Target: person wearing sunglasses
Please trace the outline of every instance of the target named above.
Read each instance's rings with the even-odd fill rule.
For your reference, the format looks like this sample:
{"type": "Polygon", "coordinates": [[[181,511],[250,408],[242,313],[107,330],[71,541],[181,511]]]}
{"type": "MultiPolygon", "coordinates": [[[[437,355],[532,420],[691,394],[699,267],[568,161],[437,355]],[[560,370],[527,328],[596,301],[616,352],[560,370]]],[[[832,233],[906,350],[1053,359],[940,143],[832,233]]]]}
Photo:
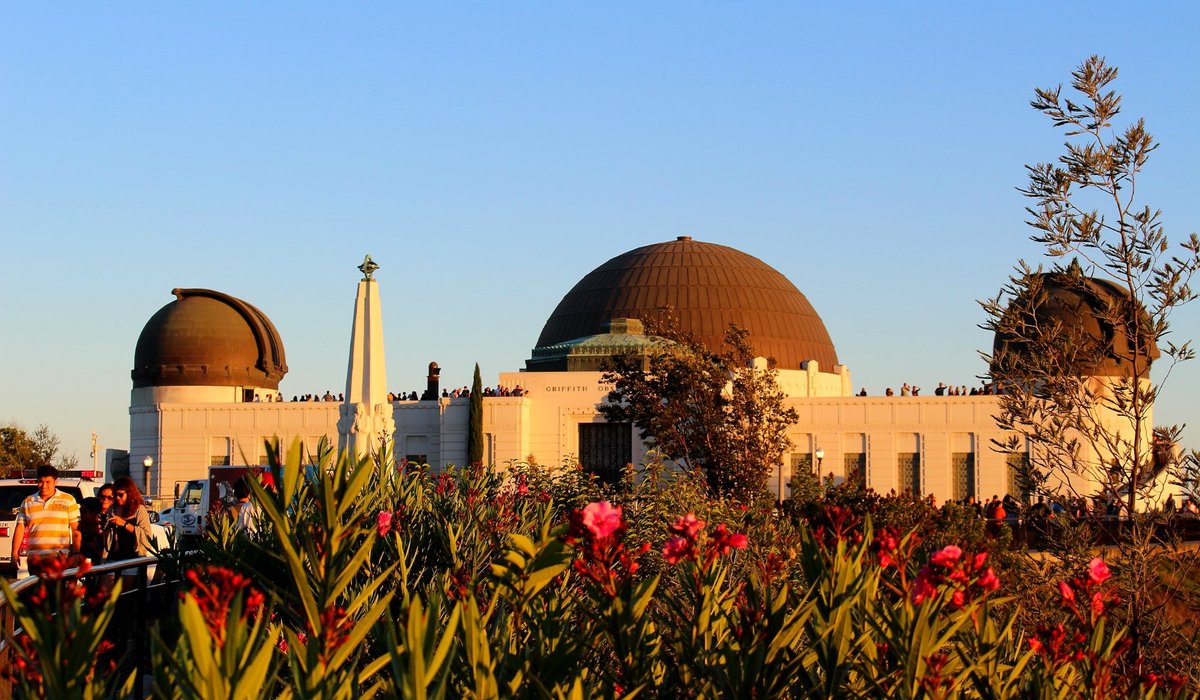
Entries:
{"type": "Polygon", "coordinates": [[[132,480],[125,475],[115,480],[113,487],[114,504],[110,510],[106,526],[106,560],[115,561],[135,558],[149,554],[149,543],[151,539],[151,525],[148,510],[145,505],[143,497],[132,480]]]}

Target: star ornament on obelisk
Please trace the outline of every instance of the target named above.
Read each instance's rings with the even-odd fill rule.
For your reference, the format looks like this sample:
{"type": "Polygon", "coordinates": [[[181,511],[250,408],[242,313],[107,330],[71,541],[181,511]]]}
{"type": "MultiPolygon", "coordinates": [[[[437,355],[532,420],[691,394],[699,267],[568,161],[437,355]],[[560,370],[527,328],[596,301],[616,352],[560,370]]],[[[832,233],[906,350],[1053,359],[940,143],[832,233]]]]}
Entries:
{"type": "Polygon", "coordinates": [[[364,274],[363,281],[371,281],[373,273],[381,267],[372,260],[371,256],[369,254],[365,256],[364,261],[358,268],[364,274]]]}
{"type": "Polygon", "coordinates": [[[339,451],[348,450],[357,458],[380,453],[381,446],[394,434],[395,426],[392,404],[387,400],[387,377],[378,282],[372,275],[381,267],[367,255],[358,269],[364,274],[357,287],[344,402],[339,408],[339,451]]]}

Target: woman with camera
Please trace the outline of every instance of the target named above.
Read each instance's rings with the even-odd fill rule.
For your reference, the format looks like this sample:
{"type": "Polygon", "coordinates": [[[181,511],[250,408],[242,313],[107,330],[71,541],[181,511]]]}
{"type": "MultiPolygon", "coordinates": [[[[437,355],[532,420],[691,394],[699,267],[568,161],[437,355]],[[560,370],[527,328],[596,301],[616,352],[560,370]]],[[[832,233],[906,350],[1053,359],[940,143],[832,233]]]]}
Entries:
{"type": "Polygon", "coordinates": [[[148,511],[141,494],[132,480],[125,475],[115,480],[113,487],[115,502],[109,511],[105,528],[106,542],[106,561],[124,560],[148,555],[151,536],[151,525],[148,511]]]}

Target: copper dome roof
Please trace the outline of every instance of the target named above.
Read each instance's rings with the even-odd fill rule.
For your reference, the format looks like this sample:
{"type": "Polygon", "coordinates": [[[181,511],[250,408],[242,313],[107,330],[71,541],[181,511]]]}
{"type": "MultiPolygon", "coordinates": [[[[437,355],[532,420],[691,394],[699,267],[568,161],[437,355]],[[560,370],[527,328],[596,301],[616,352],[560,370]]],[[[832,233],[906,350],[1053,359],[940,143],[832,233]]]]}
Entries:
{"type": "Polygon", "coordinates": [[[1076,376],[1133,376],[1136,361],[1138,374],[1143,374],[1161,353],[1154,341],[1151,320],[1143,307],[1138,308],[1142,348],[1136,351],[1131,337],[1139,334],[1132,325],[1127,326],[1118,320],[1133,310],[1123,305],[1130,300],[1128,291],[1110,280],[1085,275],[1075,259],[1065,270],[1033,274],[1029,287],[1009,304],[1003,324],[994,335],[991,374],[998,379],[1010,378],[1013,372],[1049,370],[1065,365],[1076,376]],[[1022,357],[1031,351],[1050,358],[1032,363],[1021,363],[1022,357]],[[1040,342],[1064,347],[1041,348],[1040,342]]]}
{"type": "Polygon", "coordinates": [[[132,376],[135,388],[157,386],[240,386],[276,389],[287,369],[283,345],[277,330],[267,316],[251,304],[223,293],[205,289],[173,289],[176,300],[163,307],[148,320],[137,342],[132,376]]]}
{"type": "Polygon", "coordinates": [[[817,360],[822,371],[830,371],[838,363],[836,351],[823,322],[804,295],[783,275],[757,258],[727,246],[695,241],[685,236],[675,240],[641,247],[614,257],[583,277],[562,299],[546,323],[536,344],[540,348],[606,332],[606,323],[617,318],[655,319],[664,308],[671,308],[681,328],[714,350],[722,347],[726,330],[732,322],[750,332],[750,340],[760,356],[773,357],[780,369],[799,369],[804,361],[817,360]]]}

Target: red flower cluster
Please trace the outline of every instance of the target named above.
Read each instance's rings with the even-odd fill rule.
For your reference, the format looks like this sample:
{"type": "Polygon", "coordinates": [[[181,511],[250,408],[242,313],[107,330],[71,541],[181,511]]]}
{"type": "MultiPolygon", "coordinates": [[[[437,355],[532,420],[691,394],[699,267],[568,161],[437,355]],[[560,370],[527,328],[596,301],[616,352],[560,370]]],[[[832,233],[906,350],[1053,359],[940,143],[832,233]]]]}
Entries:
{"type": "Polygon", "coordinates": [[[1053,626],[1039,626],[1035,634],[1029,640],[1029,645],[1032,650],[1043,658],[1047,665],[1053,668],[1067,662],[1077,662],[1084,658],[1087,639],[1087,635],[1081,631],[1077,630],[1073,633],[1068,633],[1063,624],[1059,623],[1053,626]]]}
{"type": "Polygon", "coordinates": [[[399,532],[403,524],[406,520],[406,509],[404,504],[397,504],[395,512],[381,511],[379,512],[376,519],[376,529],[379,537],[386,537],[390,532],[394,531],[399,532]]]}
{"type": "MultiPolygon", "coordinates": [[[[340,606],[334,606],[324,609],[320,614],[320,621],[322,629],[319,635],[313,631],[311,624],[306,624],[306,631],[321,642],[320,655],[323,661],[332,656],[335,651],[343,645],[351,632],[354,624],[353,618],[349,617],[345,608],[340,606]]],[[[300,632],[299,636],[302,643],[307,644],[308,635],[300,632]]]]}
{"type": "Polygon", "coordinates": [[[960,609],[971,600],[984,597],[1000,587],[1000,582],[992,567],[986,564],[988,555],[985,551],[972,555],[965,555],[960,548],[954,545],[950,545],[930,555],[928,563],[918,572],[910,593],[913,603],[919,604],[926,600],[937,596],[943,587],[949,587],[952,591],[950,602],[954,608],[960,609]]]}
{"type": "Polygon", "coordinates": [[[849,546],[858,545],[863,541],[862,526],[862,520],[851,509],[829,504],[822,506],[816,514],[810,520],[810,526],[818,543],[827,551],[835,551],[839,542],[845,541],[849,546]]]}
{"type": "Polygon", "coordinates": [[[81,555],[52,554],[48,555],[31,555],[28,560],[30,573],[39,577],[44,581],[57,581],[64,578],[65,572],[70,569],[78,569],[77,573],[69,578],[76,579],[89,571],[92,565],[90,560],[81,555]]]}
{"type": "Polygon", "coordinates": [[[574,561],[575,570],[598,587],[607,597],[616,598],[624,587],[631,581],[639,566],[637,559],[649,549],[648,543],[633,551],[626,549],[622,540],[627,527],[622,520],[622,508],[606,501],[592,503],[581,510],[575,509],[570,516],[570,529],[563,541],[578,549],[583,555],[574,561]]]}
{"type": "Polygon", "coordinates": [[[37,652],[36,645],[28,635],[20,635],[14,640],[19,648],[18,653],[14,655],[11,666],[4,670],[4,678],[12,682],[23,680],[27,685],[40,689],[44,681],[44,677],[41,671],[41,664],[37,652]]]}
{"type": "Polygon", "coordinates": [[[696,545],[698,535],[702,530],[706,523],[696,517],[694,513],[690,512],[688,514],[679,518],[667,528],[674,535],[666,540],[663,550],[663,554],[667,562],[673,565],[685,560],[693,560],[697,559],[696,545]]]}
{"type": "Polygon", "coordinates": [[[29,561],[30,573],[39,577],[40,581],[36,586],[23,593],[24,602],[32,608],[46,610],[51,614],[57,613],[57,606],[69,606],[73,599],[87,597],[86,604],[93,609],[103,604],[109,595],[99,587],[93,585],[93,595],[88,596],[89,588],[77,583],[92,567],[91,561],[81,555],[54,554],[41,556],[30,556],[29,561]],[[74,573],[68,575],[66,572],[73,569],[74,573]]]}
{"type": "Polygon", "coordinates": [[[1165,688],[1172,697],[1176,697],[1180,692],[1184,690],[1187,684],[1187,678],[1177,673],[1168,673],[1162,674],[1149,671],[1143,671],[1138,674],[1137,683],[1139,687],[1145,690],[1149,690],[1161,686],[1165,688]]]}
{"type": "Polygon", "coordinates": [[[919,681],[922,688],[933,698],[940,698],[949,697],[954,685],[955,679],[953,674],[944,673],[950,659],[948,654],[936,653],[923,659],[928,669],[926,673],[919,681]]]}
{"type": "Polygon", "coordinates": [[[907,543],[899,530],[892,526],[886,526],[876,531],[871,546],[871,550],[875,555],[879,566],[883,568],[895,568],[903,573],[913,550],[921,541],[915,533],[909,536],[907,543]]]}
{"type": "MultiPolygon", "coordinates": [[[[78,632],[68,623],[70,610],[77,599],[85,599],[82,612],[85,617],[109,600],[109,591],[96,580],[85,583],[80,580],[91,568],[91,562],[81,555],[68,555],[57,554],[30,557],[30,571],[41,578],[37,584],[20,595],[32,613],[40,617],[54,618],[68,627],[57,630],[71,640],[78,632]]],[[[13,636],[11,641],[17,652],[9,655],[12,662],[0,672],[0,676],[11,682],[22,682],[41,695],[45,695],[43,663],[38,653],[39,642],[28,631],[13,636]]],[[[103,640],[100,644],[90,666],[92,674],[99,669],[103,673],[113,673],[116,667],[112,641],[103,640]]],[[[47,663],[65,663],[69,660],[54,657],[47,663]]]]}
{"type": "Polygon", "coordinates": [[[392,513],[387,511],[380,511],[377,516],[377,532],[379,537],[386,537],[392,527],[392,513]]]}
{"type": "Polygon", "coordinates": [[[225,629],[230,609],[235,599],[245,591],[245,603],[241,616],[242,621],[257,611],[265,601],[263,594],[252,587],[248,577],[224,567],[209,566],[188,570],[186,575],[191,588],[180,595],[183,597],[191,597],[199,607],[212,636],[219,646],[224,643],[225,629]]]}
{"type": "MultiPolygon", "coordinates": [[[[689,512],[667,527],[673,535],[664,543],[663,554],[667,562],[673,565],[685,561],[697,561],[700,557],[697,547],[700,535],[706,523],[696,517],[694,513],[689,512]]],[[[735,549],[745,549],[749,541],[744,534],[729,532],[725,524],[720,524],[709,533],[703,552],[703,568],[707,569],[717,557],[724,555],[735,549]]]]}
{"type": "Polygon", "coordinates": [[[1103,584],[1111,577],[1111,571],[1101,558],[1097,557],[1089,562],[1087,569],[1084,573],[1069,580],[1058,582],[1058,590],[1060,598],[1060,605],[1082,619],[1083,614],[1078,605],[1080,601],[1086,601],[1094,618],[1103,615],[1108,604],[1117,602],[1118,598],[1113,591],[1102,588],[1103,584]]]}
{"type": "Polygon", "coordinates": [[[471,591],[471,586],[472,576],[470,568],[465,564],[449,574],[447,593],[451,600],[465,600],[471,591]]]}

